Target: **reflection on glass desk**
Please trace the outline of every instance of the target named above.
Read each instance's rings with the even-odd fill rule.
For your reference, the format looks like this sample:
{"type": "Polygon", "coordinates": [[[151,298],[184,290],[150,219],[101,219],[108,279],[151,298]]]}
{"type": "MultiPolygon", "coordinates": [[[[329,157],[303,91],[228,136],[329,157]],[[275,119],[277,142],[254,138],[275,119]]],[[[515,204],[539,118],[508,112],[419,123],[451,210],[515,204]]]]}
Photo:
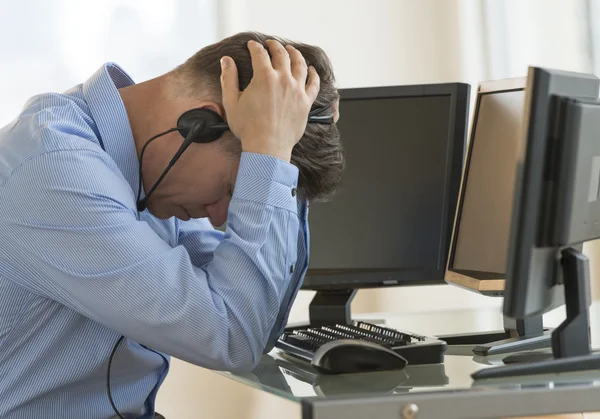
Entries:
{"type": "Polygon", "coordinates": [[[349,397],[368,394],[379,395],[387,395],[405,393],[416,387],[442,387],[448,384],[448,378],[445,374],[444,364],[439,364],[411,366],[399,371],[391,371],[368,373],[335,375],[321,374],[315,369],[306,363],[274,354],[264,358],[259,367],[245,377],[257,382],[264,387],[278,387],[278,391],[299,397],[334,397],[338,396],[349,397]]]}
{"type": "MultiPolygon", "coordinates": [[[[472,347],[448,347],[443,364],[409,366],[400,371],[331,375],[320,374],[308,364],[275,350],[263,357],[260,364],[252,373],[240,375],[223,374],[237,381],[302,404],[304,417],[326,418],[347,417],[350,411],[365,417],[377,412],[378,417],[385,418],[386,405],[390,410],[390,417],[398,418],[398,408],[409,403],[420,404],[420,417],[462,418],[501,417],[589,411],[600,411],[600,371],[477,381],[473,381],[470,375],[481,369],[502,365],[505,354],[488,357],[475,356],[471,351],[472,347]],[[499,409],[496,416],[482,410],[485,404],[499,409]],[[453,409],[448,410],[450,401],[453,409]]],[[[499,308],[478,310],[464,310],[385,316],[380,313],[373,316],[361,316],[361,319],[384,318],[387,326],[429,335],[449,333],[462,333],[502,329],[502,316],[499,308]]],[[[600,304],[594,304],[590,313],[593,348],[600,348],[600,304]]],[[[564,309],[560,308],[545,315],[545,324],[550,327],[558,326],[564,317],[564,309]]],[[[527,353],[536,356],[547,356],[551,351],[544,349],[527,353]]]]}

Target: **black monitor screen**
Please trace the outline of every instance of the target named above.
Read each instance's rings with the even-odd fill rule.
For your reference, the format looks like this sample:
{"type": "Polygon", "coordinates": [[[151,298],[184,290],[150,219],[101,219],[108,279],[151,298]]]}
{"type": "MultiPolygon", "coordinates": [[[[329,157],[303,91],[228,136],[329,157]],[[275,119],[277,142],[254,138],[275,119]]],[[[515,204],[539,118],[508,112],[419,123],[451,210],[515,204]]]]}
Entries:
{"type": "Polygon", "coordinates": [[[485,275],[496,278],[504,278],[505,274],[517,160],[523,121],[525,91],[521,89],[514,91],[493,92],[481,95],[473,128],[471,149],[465,173],[462,202],[457,220],[455,249],[452,269],[479,279],[487,279],[485,275]]]}
{"type": "MultiPolygon", "coordinates": [[[[448,246],[443,243],[447,236],[450,178],[453,154],[456,150],[453,133],[455,105],[451,94],[442,95],[361,99],[341,100],[339,126],[346,160],[343,185],[329,202],[311,204],[309,219],[311,235],[311,253],[307,282],[309,287],[317,286],[333,280],[361,283],[374,278],[369,272],[390,272],[390,284],[412,281],[430,281],[434,279],[442,284],[448,246]],[[360,271],[364,275],[352,276],[360,271]]],[[[463,137],[456,140],[461,143],[458,165],[462,164],[462,154],[465,140],[463,126],[463,137]]]]}

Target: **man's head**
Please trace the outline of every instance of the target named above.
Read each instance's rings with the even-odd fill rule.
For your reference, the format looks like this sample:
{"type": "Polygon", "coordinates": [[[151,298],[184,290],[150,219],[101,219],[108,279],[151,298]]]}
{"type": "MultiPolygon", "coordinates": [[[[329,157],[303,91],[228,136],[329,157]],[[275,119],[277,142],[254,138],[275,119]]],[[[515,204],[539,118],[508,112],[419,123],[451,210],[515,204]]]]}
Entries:
{"type": "MultiPolygon", "coordinates": [[[[325,113],[334,114],[337,122],[339,96],[330,62],[325,53],[319,48],[257,33],[241,33],[225,39],[202,49],[169,74],[149,82],[151,87],[155,85],[167,91],[165,103],[153,105],[161,116],[156,115],[153,122],[148,120],[138,125],[138,136],[132,112],[128,110],[139,152],[145,141],[160,130],[172,127],[181,113],[193,107],[205,107],[219,113],[226,121],[227,117],[222,104],[220,78],[221,74],[220,59],[224,56],[229,56],[234,60],[238,70],[240,91],[245,89],[251,81],[253,73],[247,42],[251,40],[264,44],[268,39],[278,39],[284,46],[290,44],[301,52],[308,65],[314,67],[320,77],[320,90],[313,106],[326,108],[325,113]],[[143,133],[144,128],[139,128],[144,123],[146,127],[155,126],[155,132],[143,133]]],[[[213,224],[223,224],[226,218],[229,200],[237,171],[242,144],[228,131],[219,140],[209,144],[192,144],[157,189],[149,203],[149,210],[161,219],[176,216],[183,219],[210,216],[213,224]]],[[[338,129],[335,124],[319,124],[311,123],[306,126],[304,134],[292,152],[291,162],[299,168],[298,194],[309,201],[326,199],[334,192],[341,180],[344,162],[338,129]]],[[[169,140],[158,140],[148,148],[144,157],[143,167],[144,189],[148,190],[158,177],[183,140],[178,133],[172,133],[169,140]]],[[[127,95],[122,93],[127,108],[127,95]]]]}

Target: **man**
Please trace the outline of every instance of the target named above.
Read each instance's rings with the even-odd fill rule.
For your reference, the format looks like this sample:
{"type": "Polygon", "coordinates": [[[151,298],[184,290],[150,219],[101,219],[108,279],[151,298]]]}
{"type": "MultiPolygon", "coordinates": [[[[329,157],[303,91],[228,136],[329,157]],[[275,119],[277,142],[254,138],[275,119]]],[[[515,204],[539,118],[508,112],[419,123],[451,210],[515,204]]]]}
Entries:
{"type": "Polygon", "coordinates": [[[19,116],[0,133],[0,418],[66,418],[153,417],[155,395],[166,374],[170,355],[207,368],[235,371],[251,370],[280,334],[308,264],[307,202],[328,197],[340,182],[344,163],[336,124],[307,123],[310,111],[338,118],[336,92],[331,66],[323,51],[315,47],[275,40],[262,34],[242,33],[205,48],[173,71],[137,85],[115,64],[104,65],[88,80],[63,94],[44,94],[30,99],[19,116]],[[149,142],[152,137],[172,129],[185,111],[199,107],[219,113],[231,129],[214,142],[191,144],[147,201],[147,210],[137,211],[138,183],[143,183],[141,197],[154,186],[185,139],[175,130],[149,142]],[[215,230],[212,225],[226,224],[226,233],[215,230]]]}

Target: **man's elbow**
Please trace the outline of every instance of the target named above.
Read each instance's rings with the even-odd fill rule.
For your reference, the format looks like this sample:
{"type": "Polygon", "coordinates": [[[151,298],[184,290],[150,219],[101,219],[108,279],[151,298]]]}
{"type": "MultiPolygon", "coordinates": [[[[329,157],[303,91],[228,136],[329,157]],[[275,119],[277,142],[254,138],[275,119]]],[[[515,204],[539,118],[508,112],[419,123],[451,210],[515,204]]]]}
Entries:
{"type": "Polygon", "coordinates": [[[243,374],[248,373],[252,371],[259,365],[261,357],[259,356],[258,358],[245,360],[244,362],[234,363],[230,364],[228,368],[225,371],[235,374],[243,374]]]}
{"type": "Polygon", "coordinates": [[[246,373],[251,371],[257,367],[265,350],[265,340],[255,334],[251,335],[243,331],[243,328],[231,328],[226,337],[224,336],[222,342],[228,342],[224,345],[220,346],[220,350],[213,352],[214,357],[213,359],[216,369],[234,373],[246,373]]]}
{"type": "Polygon", "coordinates": [[[275,319],[273,318],[258,324],[243,322],[240,317],[236,317],[234,321],[230,322],[227,335],[228,349],[223,357],[225,362],[223,363],[224,370],[236,373],[244,373],[249,372],[257,367],[267,348],[272,347],[272,335],[275,319]]]}
{"type": "Polygon", "coordinates": [[[222,359],[221,365],[222,367],[220,370],[238,374],[250,372],[256,368],[260,362],[263,352],[263,348],[256,347],[255,345],[247,345],[234,353],[222,359]]]}

